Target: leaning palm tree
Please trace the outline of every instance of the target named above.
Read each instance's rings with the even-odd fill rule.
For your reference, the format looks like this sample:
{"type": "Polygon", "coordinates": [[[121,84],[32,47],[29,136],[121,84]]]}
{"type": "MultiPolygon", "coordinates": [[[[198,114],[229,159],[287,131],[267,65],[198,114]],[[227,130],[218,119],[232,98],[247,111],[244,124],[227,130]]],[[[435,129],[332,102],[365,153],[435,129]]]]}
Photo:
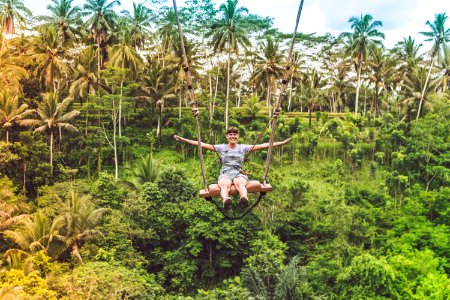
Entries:
{"type": "Polygon", "coordinates": [[[72,5],[73,0],[52,0],[53,5],[49,4],[46,8],[51,12],[51,16],[39,16],[38,20],[44,21],[45,26],[53,26],[57,28],[60,45],[63,45],[66,41],[70,40],[75,41],[76,37],[79,33],[79,28],[82,23],[80,16],[81,8],[77,6],[72,5]]]}
{"type": "Polygon", "coordinates": [[[151,20],[155,17],[152,11],[141,3],[137,4],[133,2],[133,9],[132,14],[127,10],[122,10],[121,12],[129,25],[130,33],[130,39],[137,50],[144,49],[146,40],[151,33],[149,29],[151,26],[151,20]]]}
{"type": "Polygon", "coordinates": [[[32,13],[29,9],[25,7],[22,0],[0,0],[0,16],[1,28],[3,33],[2,36],[2,44],[1,48],[3,48],[3,42],[6,34],[15,34],[16,22],[22,27],[25,25],[26,17],[31,17],[32,13]]]}
{"type": "Polygon", "coordinates": [[[5,129],[6,133],[6,143],[9,143],[9,131],[13,124],[17,122],[31,112],[31,110],[27,110],[28,106],[27,104],[21,104],[19,107],[19,100],[17,95],[10,95],[8,91],[0,92],[0,125],[5,129]]]}
{"type": "Polygon", "coordinates": [[[378,45],[382,43],[380,39],[384,39],[385,35],[377,30],[377,27],[381,27],[383,25],[381,21],[373,21],[372,23],[373,18],[370,14],[359,17],[350,17],[351,28],[355,30],[352,32],[345,32],[339,35],[347,40],[347,52],[355,59],[355,66],[357,73],[357,83],[355,101],[355,114],[358,114],[358,103],[361,84],[361,74],[367,60],[369,49],[372,45],[378,45]]]}
{"type": "Polygon", "coordinates": [[[69,97],[64,99],[62,102],[59,102],[59,96],[54,93],[47,93],[43,95],[44,100],[36,110],[37,117],[33,119],[26,119],[21,121],[21,125],[37,127],[34,131],[41,132],[48,130],[50,135],[49,150],[50,148],[50,164],[53,168],[53,155],[54,133],[56,127],[59,131],[60,141],[62,137],[61,129],[65,129],[78,131],[75,127],[68,122],[80,114],[80,111],[74,110],[67,112],[69,105],[73,99],[69,97]]]}
{"type": "Polygon", "coordinates": [[[430,53],[431,60],[426,79],[422,92],[418,107],[416,119],[419,118],[426,88],[431,75],[431,71],[435,62],[435,59],[439,57],[445,43],[450,42],[450,28],[445,30],[445,23],[448,17],[445,13],[441,13],[436,15],[433,23],[427,20],[426,24],[429,26],[432,31],[428,32],[419,32],[427,37],[426,41],[433,41],[433,45],[430,53]]]}
{"type": "Polygon", "coordinates": [[[237,8],[238,0],[227,0],[225,4],[221,4],[218,11],[222,13],[222,18],[213,23],[210,30],[206,35],[212,37],[213,47],[215,52],[221,52],[225,50],[227,55],[227,82],[225,108],[225,127],[228,128],[228,114],[229,108],[230,86],[231,58],[231,53],[235,53],[239,56],[239,46],[250,46],[250,42],[246,25],[243,20],[243,14],[248,13],[248,9],[244,7],[237,8]]]}
{"type": "Polygon", "coordinates": [[[104,215],[109,212],[109,208],[96,208],[91,200],[87,196],[81,197],[73,191],[71,191],[70,196],[61,208],[62,213],[60,217],[61,226],[60,229],[61,235],[63,235],[66,246],[71,249],[72,254],[83,264],[83,261],[79,249],[84,242],[99,236],[103,236],[101,232],[95,228],[100,222],[104,215]]]}
{"type": "Polygon", "coordinates": [[[103,63],[102,58],[102,51],[105,43],[108,37],[109,32],[111,31],[116,18],[116,14],[114,10],[113,10],[115,6],[120,5],[120,1],[114,0],[110,3],[106,0],[87,0],[83,7],[83,11],[81,12],[81,16],[84,17],[90,16],[89,17],[86,22],[86,26],[90,27],[92,33],[93,39],[97,46],[98,56],[97,55],[98,63],[98,76],[100,76],[100,71],[103,63]]]}
{"type": "Polygon", "coordinates": [[[118,112],[118,122],[119,136],[122,136],[121,129],[123,88],[125,77],[129,77],[132,79],[136,79],[141,69],[144,64],[142,58],[136,50],[135,46],[131,38],[132,35],[126,23],[125,25],[123,22],[119,28],[119,43],[115,44],[109,51],[110,57],[109,65],[120,68],[120,92],[118,112]]]}

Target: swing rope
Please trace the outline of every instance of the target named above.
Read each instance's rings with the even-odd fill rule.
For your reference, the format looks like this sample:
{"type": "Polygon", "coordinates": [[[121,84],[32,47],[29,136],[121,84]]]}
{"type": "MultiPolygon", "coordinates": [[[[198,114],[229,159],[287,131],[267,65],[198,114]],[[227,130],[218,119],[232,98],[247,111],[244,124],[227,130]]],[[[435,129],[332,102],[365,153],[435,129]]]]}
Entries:
{"type": "Polygon", "coordinates": [[[203,156],[202,147],[200,128],[198,116],[199,112],[197,103],[193,89],[191,73],[190,72],[184,42],[184,37],[183,33],[179,19],[177,5],[175,0],[173,0],[174,11],[178,28],[180,40],[182,51],[183,64],[182,64],[186,77],[186,81],[190,100],[189,104],[192,108],[191,110],[195,120],[195,124],[197,140],[198,144],[198,154],[200,162],[201,169],[201,173],[205,190],[208,190],[208,186],[207,182],[205,169],[203,156]]]}
{"type": "Polygon", "coordinates": [[[290,65],[292,61],[292,55],[296,36],[299,22],[303,6],[304,0],[301,0],[299,7],[294,31],[289,51],[287,62],[285,67],[285,71],[281,83],[282,83],[277,101],[272,115],[271,126],[271,131],[265,169],[263,177],[263,183],[266,184],[268,174],[273,150],[273,146],[277,121],[277,119],[282,109],[281,107],[283,98],[285,95],[285,91],[289,76],[291,72],[291,67],[290,65]]]}

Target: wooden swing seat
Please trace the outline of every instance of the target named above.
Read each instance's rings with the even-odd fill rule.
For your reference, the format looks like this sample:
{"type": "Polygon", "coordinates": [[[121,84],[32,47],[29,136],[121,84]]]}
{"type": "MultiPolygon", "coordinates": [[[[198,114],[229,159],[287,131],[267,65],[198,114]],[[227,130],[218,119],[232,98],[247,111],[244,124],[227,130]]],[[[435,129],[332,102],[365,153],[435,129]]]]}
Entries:
{"type": "MultiPolygon", "coordinates": [[[[267,192],[269,192],[273,190],[272,186],[269,184],[262,184],[258,181],[256,180],[252,180],[248,182],[246,186],[248,193],[267,192]]],[[[220,187],[216,184],[210,184],[208,190],[203,189],[199,191],[199,196],[203,198],[218,196],[220,195],[220,187]]],[[[233,183],[229,195],[235,195],[239,194],[233,183]]]]}

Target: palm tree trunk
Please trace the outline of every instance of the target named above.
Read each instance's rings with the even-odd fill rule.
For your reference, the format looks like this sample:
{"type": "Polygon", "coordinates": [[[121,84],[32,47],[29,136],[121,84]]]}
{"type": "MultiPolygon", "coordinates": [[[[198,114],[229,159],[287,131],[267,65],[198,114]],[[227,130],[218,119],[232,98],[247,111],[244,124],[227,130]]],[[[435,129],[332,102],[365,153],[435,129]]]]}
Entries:
{"type": "Polygon", "coordinates": [[[438,56],[434,55],[433,57],[430,65],[429,68],[425,83],[421,94],[421,98],[419,104],[418,110],[416,118],[416,120],[419,118],[424,97],[425,93],[428,83],[429,79],[431,75],[432,66],[434,65],[435,59],[438,56]]]}
{"type": "Polygon", "coordinates": [[[9,141],[9,131],[7,127],[6,129],[6,142],[8,145],[9,141]]]}
{"type": "Polygon", "coordinates": [[[98,69],[98,73],[97,75],[100,80],[101,63],[101,56],[100,45],[100,41],[98,41],[97,44],[98,50],[97,48],[98,57],[97,61],[98,67],[97,65],[98,69]]]}
{"type": "Polygon", "coordinates": [[[231,46],[229,41],[227,52],[228,52],[227,65],[227,88],[226,93],[225,112],[225,128],[228,128],[228,116],[229,102],[230,84],[230,77],[231,59],[231,46]]]}
{"type": "Polygon", "coordinates": [[[83,261],[81,256],[79,252],[79,249],[75,242],[72,245],[72,253],[77,257],[81,264],[83,264],[83,261]]]}
{"type": "Polygon", "coordinates": [[[50,128],[50,162],[52,173],[53,171],[53,128],[50,128]]]}
{"type": "Polygon", "coordinates": [[[118,125],[119,137],[121,137],[121,124],[122,110],[122,106],[123,88],[123,76],[121,80],[120,91],[119,103],[118,116],[118,125]]]}
{"type": "Polygon", "coordinates": [[[240,107],[241,94],[242,84],[242,79],[243,73],[242,71],[239,79],[239,87],[238,96],[237,103],[237,107],[240,107]]]}
{"type": "Polygon", "coordinates": [[[292,71],[291,75],[289,87],[289,93],[288,104],[287,111],[289,112],[291,107],[292,99],[292,94],[293,78],[293,73],[292,71]]]}
{"type": "Polygon", "coordinates": [[[362,64],[360,63],[359,62],[357,77],[357,86],[356,90],[355,105],[355,115],[357,115],[358,114],[359,96],[361,81],[362,64]]]}

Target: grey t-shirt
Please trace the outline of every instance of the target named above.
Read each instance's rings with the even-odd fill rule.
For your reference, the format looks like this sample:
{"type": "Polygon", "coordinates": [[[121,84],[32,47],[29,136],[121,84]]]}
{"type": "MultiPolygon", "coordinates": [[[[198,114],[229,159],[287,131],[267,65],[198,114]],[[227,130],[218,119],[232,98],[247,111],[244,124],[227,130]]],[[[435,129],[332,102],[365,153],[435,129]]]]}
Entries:
{"type": "Polygon", "coordinates": [[[221,158],[222,166],[220,173],[222,175],[226,175],[232,179],[240,174],[240,170],[244,161],[245,154],[249,153],[253,145],[243,144],[237,144],[235,148],[231,148],[226,144],[219,144],[214,146],[215,150],[218,152],[221,158]]]}

